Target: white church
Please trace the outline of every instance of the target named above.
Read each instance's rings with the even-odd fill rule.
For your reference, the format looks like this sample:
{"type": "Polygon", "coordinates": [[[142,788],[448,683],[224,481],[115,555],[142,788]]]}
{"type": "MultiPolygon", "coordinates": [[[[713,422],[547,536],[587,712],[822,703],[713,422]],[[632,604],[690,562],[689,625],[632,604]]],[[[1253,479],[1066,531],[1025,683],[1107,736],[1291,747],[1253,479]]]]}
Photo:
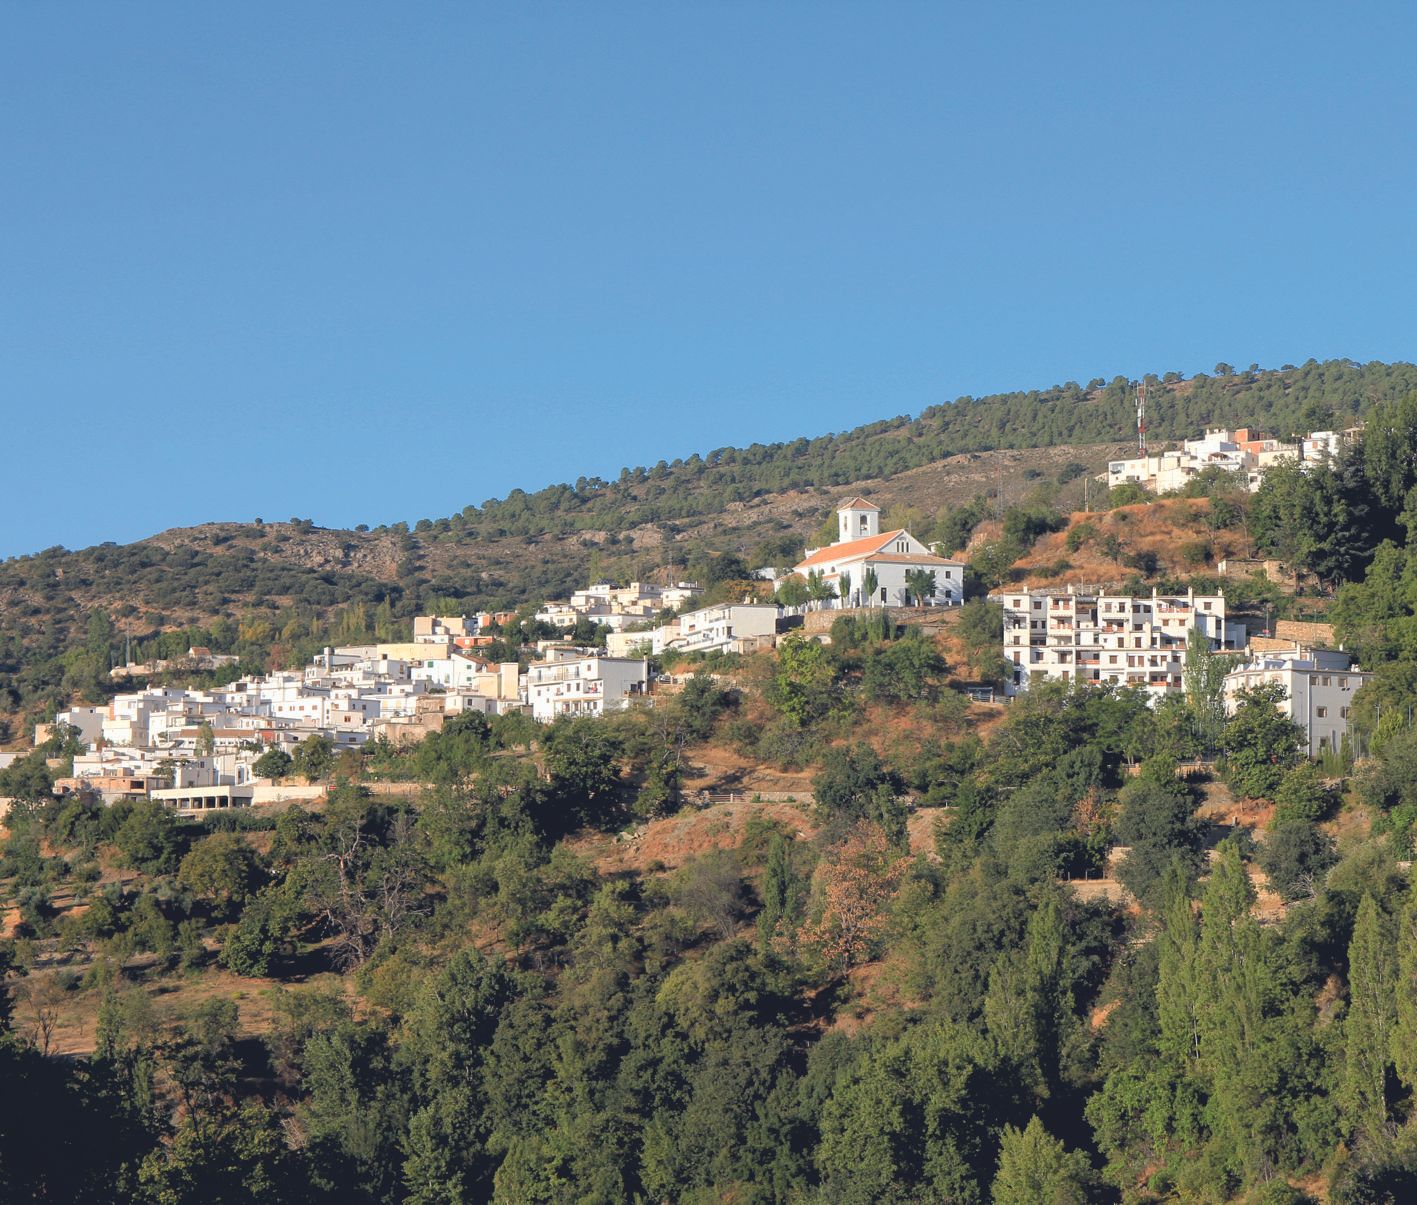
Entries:
{"type": "Polygon", "coordinates": [[[881,533],[879,508],[860,497],[849,498],[837,507],[839,538],[834,544],[818,549],[809,549],[792,571],[805,577],[816,572],[837,591],[837,599],[829,605],[841,608],[865,606],[904,606],[919,602],[931,606],[957,606],[963,599],[963,563],[935,555],[904,528],[881,533]],[[907,574],[917,570],[933,575],[934,592],[918,600],[908,586],[907,574]],[[866,597],[868,573],[874,576],[874,589],[870,598],[866,597]]]}

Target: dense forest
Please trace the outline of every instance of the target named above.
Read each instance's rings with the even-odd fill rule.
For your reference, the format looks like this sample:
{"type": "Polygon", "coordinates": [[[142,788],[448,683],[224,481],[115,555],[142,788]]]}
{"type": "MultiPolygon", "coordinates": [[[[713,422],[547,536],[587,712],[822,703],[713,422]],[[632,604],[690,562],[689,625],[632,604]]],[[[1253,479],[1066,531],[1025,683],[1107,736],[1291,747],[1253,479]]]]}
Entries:
{"type": "MultiPolygon", "coordinates": [[[[1339,636],[1376,676],[1354,699],[1354,742],[1320,767],[1263,686],[1223,709],[1217,654],[1191,646],[1184,694],[1153,707],[1133,691],[1038,686],[1007,708],[970,702],[960,688],[998,672],[1000,612],[974,599],[935,632],[882,615],[839,617],[827,645],[790,636],[773,652],[701,661],[680,691],[623,716],[535,727],[522,717],[461,717],[415,746],[341,752],[312,737],[288,769],[329,786],[321,804],[182,823],[152,803],[93,806],[48,792],[65,734],[0,773],[0,793],[16,797],[0,864],[10,914],[0,1058],[10,1090],[0,1106],[0,1196],[13,1200],[188,1202],[1143,1202],[1406,1202],[1417,1196],[1417,903],[1411,880],[1417,808],[1417,566],[1409,561],[1417,509],[1417,392],[1365,406],[1365,435],[1332,464],[1270,473],[1256,496],[1212,473],[1188,487],[1187,515],[1247,531],[1257,550],[1291,566],[1294,591],[1330,607],[1339,636]],[[722,761],[799,776],[794,798],[704,806],[687,784],[722,761]]],[[[1043,503],[1010,509],[974,570],[1007,579],[1018,556],[1046,538],[1112,558],[1146,589],[1148,569],[1119,537],[1152,505],[1123,493],[1065,531],[1043,503]]],[[[387,598],[363,612],[353,602],[272,637],[310,640],[399,622],[387,598]]],[[[90,657],[114,638],[107,616],[89,617],[90,657]]],[[[206,637],[256,641],[244,618],[206,637]]],[[[987,506],[934,519],[970,530],[987,506]]]]}

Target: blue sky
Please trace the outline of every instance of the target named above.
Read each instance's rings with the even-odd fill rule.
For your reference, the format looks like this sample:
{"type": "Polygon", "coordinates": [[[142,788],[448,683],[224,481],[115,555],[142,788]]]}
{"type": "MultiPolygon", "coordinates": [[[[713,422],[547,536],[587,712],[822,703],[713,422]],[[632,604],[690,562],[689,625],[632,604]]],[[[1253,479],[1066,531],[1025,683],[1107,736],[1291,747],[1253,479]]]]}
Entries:
{"type": "Polygon", "coordinates": [[[8,4],[0,17],[0,446],[6,446],[0,555],[132,538],[202,520],[307,517],[327,526],[439,517],[490,497],[722,446],[824,433],[971,394],[1112,375],[1324,358],[1413,359],[1417,101],[1409,65],[1417,18],[1409,5],[1201,4],[812,4],[800,3],[445,5],[8,4]]]}

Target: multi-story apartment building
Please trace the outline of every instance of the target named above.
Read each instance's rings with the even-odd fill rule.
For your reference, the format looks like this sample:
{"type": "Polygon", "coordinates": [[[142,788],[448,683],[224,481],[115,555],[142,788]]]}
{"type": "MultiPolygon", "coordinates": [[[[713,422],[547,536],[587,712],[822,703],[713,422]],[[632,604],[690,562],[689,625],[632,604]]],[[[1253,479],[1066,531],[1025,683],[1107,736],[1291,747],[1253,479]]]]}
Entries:
{"type": "Polygon", "coordinates": [[[1244,626],[1226,620],[1224,595],[1160,595],[1135,597],[1070,586],[1053,590],[1004,589],[991,595],[1004,609],[1004,654],[1013,666],[1012,680],[1006,684],[1007,694],[1014,695],[1039,679],[1141,688],[1156,698],[1183,691],[1184,660],[1191,629],[1201,630],[1214,651],[1243,649],[1246,639],[1244,626]]]}

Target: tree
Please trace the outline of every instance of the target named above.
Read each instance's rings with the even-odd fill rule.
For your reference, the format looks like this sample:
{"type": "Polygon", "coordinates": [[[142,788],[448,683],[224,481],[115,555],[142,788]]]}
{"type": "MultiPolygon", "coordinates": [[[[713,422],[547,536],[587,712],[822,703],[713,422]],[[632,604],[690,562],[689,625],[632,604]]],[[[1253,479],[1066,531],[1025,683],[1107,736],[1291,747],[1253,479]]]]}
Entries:
{"type": "Polygon", "coordinates": [[[204,720],[198,726],[194,749],[196,756],[201,758],[210,757],[215,749],[215,733],[211,722],[204,720]]]}
{"type": "Polygon", "coordinates": [[[782,833],[775,833],[770,843],[761,886],[762,906],[757,919],[759,941],[763,948],[770,948],[779,936],[791,936],[785,926],[794,925],[805,897],[807,884],[798,868],[792,846],[782,833]]]}
{"type": "Polygon", "coordinates": [[[705,741],[711,736],[719,715],[729,703],[729,697],[710,673],[696,672],[684,686],[677,700],[679,722],[687,741],[705,741]]]}
{"type": "Polygon", "coordinates": [[[1177,860],[1168,867],[1162,887],[1161,926],[1157,938],[1157,978],[1156,989],[1157,1023],[1156,1044],[1172,1078],[1179,1084],[1192,1077],[1201,1052],[1200,1043],[1199,928],[1189,892],[1190,875],[1185,864],[1177,860]]]}
{"type": "Polygon", "coordinates": [[[1392,1040],[1391,1053],[1397,1076],[1408,1092],[1417,1091],[1417,893],[1409,893],[1398,917],[1395,950],[1394,998],[1396,1007],[1391,1030],[1392,1040]]]}
{"type": "Polygon", "coordinates": [[[848,1205],[899,1205],[981,1200],[989,1166],[980,1149],[985,1132],[999,1125],[1006,1105],[990,1087],[996,1084],[986,1042],[964,1025],[936,1022],[911,1027],[902,1037],[882,1042],[831,1077],[820,1112],[820,1140],[814,1157],[821,1180],[821,1199],[848,1205]]]}
{"type": "Polygon", "coordinates": [[[988,586],[999,587],[1007,580],[1014,564],[1025,551],[1016,542],[1005,539],[984,543],[977,548],[969,562],[970,568],[975,575],[988,586]]]}
{"type": "Polygon", "coordinates": [[[135,802],[129,815],[115,835],[114,841],[128,866],[150,875],[173,873],[177,868],[185,840],[172,813],[159,803],[149,800],[135,802]]]}
{"type": "Polygon", "coordinates": [[[1286,902],[1312,898],[1319,893],[1327,873],[1338,860],[1333,841],[1313,823],[1300,820],[1286,820],[1271,831],[1259,851],[1257,860],[1267,876],[1271,887],[1286,902]]]}
{"type": "Polygon", "coordinates": [[[937,579],[934,571],[921,569],[908,569],[905,574],[905,582],[907,590],[917,607],[922,606],[935,595],[937,579]]]}
{"type": "Polygon", "coordinates": [[[817,570],[811,570],[808,575],[806,583],[808,596],[810,601],[822,603],[835,599],[837,595],[835,588],[826,580],[821,572],[817,570]]]}
{"type": "Polygon", "coordinates": [[[794,608],[804,606],[810,599],[810,595],[807,582],[800,574],[793,573],[789,575],[780,582],[777,588],[775,596],[778,603],[785,607],[794,608]]]}
{"type": "Polygon", "coordinates": [[[1021,948],[1002,953],[991,968],[984,1005],[984,1021],[1001,1060],[1037,1100],[1047,1099],[1060,1088],[1062,1053],[1067,1038],[1075,1023],[1064,971],[1068,951],[1057,896],[1048,893],[1030,917],[1021,948]]]}
{"type": "Polygon", "coordinates": [[[298,895],[289,881],[268,885],[247,902],[234,929],[229,931],[219,956],[221,963],[238,975],[261,977],[268,975],[277,956],[290,945],[303,917],[303,912],[298,895]]]}
{"type": "Polygon", "coordinates": [[[768,694],[770,700],[781,714],[796,727],[806,727],[825,717],[833,706],[836,670],[829,652],[822,644],[791,633],[780,642],[777,651],[777,665],[768,694]]]}
{"type": "Polygon", "coordinates": [[[836,852],[819,867],[822,900],[820,917],[802,928],[801,939],[807,945],[817,947],[826,965],[839,974],[872,956],[885,930],[885,909],[896,890],[907,865],[881,827],[863,821],[836,852]]]}
{"type": "Polygon", "coordinates": [[[239,910],[255,889],[262,869],[259,858],[244,838],[235,833],[215,833],[197,843],[183,859],[178,871],[178,883],[199,897],[211,901],[219,915],[228,915],[239,910]]]}
{"type": "Polygon", "coordinates": [[[695,858],[675,873],[670,885],[670,898],[698,922],[709,925],[721,940],[731,938],[747,910],[747,899],[741,868],[732,850],[715,850],[695,858]]]}
{"type": "Polygon", "coordinates": [[[1234,714],[1221,735],[1226,757],[1226,774],[1232,785],[1245,796],[1271,799],[1283,780],[1286,772],[1298,763],[1304,742],[1302,730],[1279,709],[1286,696],[1285,687],[1276,683],[1266,683],[1237,692],[1234,714]]]}
{"type": "Polygon", "coordinates": [[[1284,777],[1274,795],[1275,809],[1271,824],[1273,830],[1289,824],[1312,824],[1322,819],[1330,804],[1328,791],[1321,778],[1318,768],[1306,759],[1292,768],[1284,777]]]}
{"type": "Polygon", "coordinates": [[[1224,681],[1229,667],[1225,659],[1212,652],[1209,639],[1199,627],[1192,627],[1188,633],[1183,676],[1187,702],[1200,743],[1206,752],[1212,752],[1218,747],[1225,724],[1224,681]]]}
{"type": "Polygon", "coordinates": [[[871,820],[881,824],[892,841],[899,845],[905,839],[905,812],[897,798],[900,785],[896,776],[887,769],[869,745],[862,743],[852,748],[832,747],[823,758],[821,770],[811,784],[820,816],[841,830],[863,820],[871,820]]]}
{"type": "Polygon", "coordinates": [[[292,759],[292,772],[314,781],[322,780],[329,774],[334,764],[334,746],[330,738],[318,733],[308,737],[296,746],[292,759]]]}
{"type": "Polygon", "coordinates": [[[281,779],[291,773],[293,766],[293,760],[288,753],[279,748],[271,748],[255,760],[252,768],[255,776],[267,779],[281,779]]]}
{"type": "Polygon", "coordinates": [[[947,667],[932,641],[920,635],[917,629],[911,629],[907,638],[869,649],[864,662],[862,688],[868,700],[882,702],[910,702],[928,699],[934,696],[947,667]]]}
{"type": "Polygon", "coordinates": [[[1085,1153],[1080,1151],[1070,1152],[1047,1132],[1039,1118],[1035,1115],[1024,1130],[1005,1125],[1001,1138],[999,1166],[992,1188],[993,1205],[1084,1205],[1089,1200],[1094,1178],[1085,1153]]]}
{"type": "Polygon", "coordinates": [[[54,777],[48,766],[43,751],[36,751],[25,757],[18,759],[8,766],[0,770],[0,796],[34,804],[45,803],[53,798],[54,777]]]}
{"type": "Polygon", "coordinates": [[[1396,977],[1384,924],[1372,894],[1365,892],[1360,903],[1348,952],[1349,1010],[1344,1022],[1345,1057],[1341,1096],[1350,1129],[1371,1139],[1381,1138],[1387,1119],[1385,1087],[1394,1027],[1393,1002],[1396,977]]]}
{"type": "Polygon", "coordinates": [[[1310,573],[1327,585],[1336,585],[1357,572],[1370,560],[1373,543],[1366,533],[1370,527],[1361,499],[1351,498],[1339,473],[1331,467],[1287,460],[1268,468],[1251,504],[1250,531],[1258,549],[1282,560],[1297,573],[1310,573]]]}
{"type": "Polygon", "coordinates": [[[1192,818],[1192,801],[1189,789],[1175,778],[1173,767],[1166,762],[1144,763],[1141,774],[1129,781],[1119,794],[1120,813],[1117,825],[1117,839],[1130,848],[1118,869],[1118,876],[1131,893],[1145,904],[1155,905],[1160,899],[1159,892],[1169,868],[1178,863],[1192,873],[1197,861],[1198,834],[1192,818]]]}
{"type": "Polygon", "coordinates": [[[545,739],[545,766],[553,795],[561,807],[560,823],[568,827],[605,819],[618,791],[621,749],[618,742],[603,722],[591,717],[568,718],[562,716],[547,729],[545,739]]]}
{"type": "Polygon", "coordinates": [[[1363,434],[1364,471],[1380,504],[1393,512],[1400,511],[1406,503],[1410,491],[1417,482],[1417,393],[1408,393],[1401,398],[1378,405],[1368,415],[1363,434]]]}
{"type": "Polygon", "coordinates": [[[863,595],[867,606],[873,606],[876,601],[876,594],[879,584],[879,579],[874,569],[868,566],[864,569],[862,583],[863,595]]]}

